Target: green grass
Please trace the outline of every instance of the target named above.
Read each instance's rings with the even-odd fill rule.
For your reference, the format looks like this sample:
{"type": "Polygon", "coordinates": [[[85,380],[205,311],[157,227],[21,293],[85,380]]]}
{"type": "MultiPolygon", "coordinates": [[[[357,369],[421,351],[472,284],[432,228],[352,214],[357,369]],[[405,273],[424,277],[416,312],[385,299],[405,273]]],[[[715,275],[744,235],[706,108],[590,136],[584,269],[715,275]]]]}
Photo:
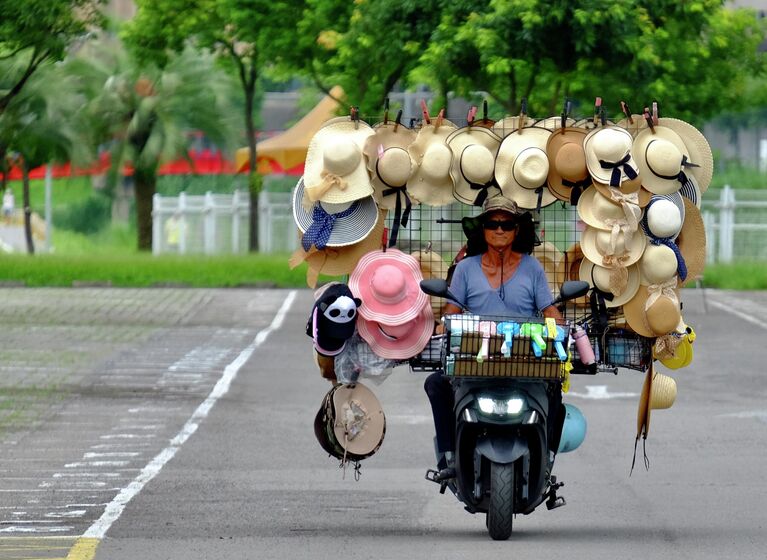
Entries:
{"type": "Polygon", "coordinates": [[[763,290],[767,289],[767,263],[763,262],[738,262],[730,264],[719,264],[706,266],[704,273],[704,283],[705,287],[737,290],[763,290]]]}
{"type": "Polygon", "coordinates": [[[129,255],[137,253],[137,240],[135,228],[131,225],[119,223],[111,223],[107,228],[94,234],[88,235],[61,229],[53,228],[52,242],[55,255],[105,255],[120,254],[129,255]]]}
{"type": "Polygon", "coordinates": [[[759,170],[751,167],[730,163],[731,164],[715,166],[715,172],[711,183],[710,188],[721,188],[725,185],[729,185],[733,188],[740,189],[767,189],[767,173],[760,172],[759,170]]]}
{"type": "Polygon", "coordinates": [[[28,286],[71,286],[75,283],[108,283],[113,286],[126,287],[142,287],[160,285],[181,285],[193,287],[226,287],[249,286],[282,287],[305,287],[306,263],[291,271],[288,266],[288,255],[198,256],[155,256],[135,253],[129,254],[39,255],[32,257],[24,255],[12,255],[0,256],[0,281],[21,282],[28,286]]]}

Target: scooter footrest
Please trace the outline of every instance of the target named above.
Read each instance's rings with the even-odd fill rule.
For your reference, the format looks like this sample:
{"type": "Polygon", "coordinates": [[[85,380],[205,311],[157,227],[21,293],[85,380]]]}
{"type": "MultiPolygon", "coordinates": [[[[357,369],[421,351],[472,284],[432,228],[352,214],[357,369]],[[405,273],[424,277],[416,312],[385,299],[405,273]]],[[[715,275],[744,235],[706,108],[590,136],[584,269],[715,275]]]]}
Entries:
{"type": "Polygon", "coordinates": [[[552,510],[566,505],[566,501],[564,497],[560,496],[558,497],[552,497],[546,501],[546,506],[548,510],[552,510]]]}

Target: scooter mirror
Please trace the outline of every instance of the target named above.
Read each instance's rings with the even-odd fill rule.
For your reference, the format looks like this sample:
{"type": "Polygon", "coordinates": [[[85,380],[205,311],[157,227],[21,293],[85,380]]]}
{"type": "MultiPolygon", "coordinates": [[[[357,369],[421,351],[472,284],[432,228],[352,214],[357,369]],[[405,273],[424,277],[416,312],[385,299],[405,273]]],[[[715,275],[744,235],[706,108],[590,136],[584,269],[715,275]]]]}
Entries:
{"type": "Polygon", "coordinates": [[[423,292],[431,296],[441,297],[446,298],[450,296],[447,280],[437,278],[435,279],[428,279],[420,281],[420,287],[423,292]]]}
{"type": "Polygon", "coordinates": [[[589,283],[584,281],[566,281],[561,285],[558,301],[566,301],[580,297],[584,295],[589,291],[590,287],[589,283]]]}

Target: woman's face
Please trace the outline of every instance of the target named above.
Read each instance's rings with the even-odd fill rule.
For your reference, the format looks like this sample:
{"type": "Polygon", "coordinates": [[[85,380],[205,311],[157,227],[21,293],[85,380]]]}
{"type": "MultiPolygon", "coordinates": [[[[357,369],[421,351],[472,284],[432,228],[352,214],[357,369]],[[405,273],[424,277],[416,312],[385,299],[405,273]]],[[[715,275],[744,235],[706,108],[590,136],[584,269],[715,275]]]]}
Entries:
{"type": "Polygon", "coordinates": [[[513,242],[516,236],[517,226],[513,214],[503,211],[492,211],[485,219],[483,224],[485,241],[489,247],[499,251],[509,248],[513,242]]]}

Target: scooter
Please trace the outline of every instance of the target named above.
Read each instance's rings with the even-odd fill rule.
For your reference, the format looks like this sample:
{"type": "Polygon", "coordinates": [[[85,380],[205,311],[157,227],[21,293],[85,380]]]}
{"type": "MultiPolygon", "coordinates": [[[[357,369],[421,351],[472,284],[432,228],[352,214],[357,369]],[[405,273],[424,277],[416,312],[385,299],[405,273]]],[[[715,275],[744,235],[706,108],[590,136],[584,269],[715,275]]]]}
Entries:
{"type": "MultiPolygon", "coordinates": [[[[511,535],[515,513],[530,514],[544,501],[549,510],[565,505],[565,499],[556,493],[563,485],[552,473],[555,456],[559,450],[566,410],[562,402],[562,383],[559,375],[548,379],[525,379],[512,376],[512,372],[495,371],[492,376],[450,376],[455,398],[454,410],[456,443],[455,464],[455,477],[441,480],[439,471],[428,470],[425,478],[439,484],[441,494],[448,489],[463,503],[469,513],[486,513],[486,523],[489,534],[494,540],[507,540],[511,535]]],[[[555,305],[582,296],[590,290],[587,282],[569,281],[563,284],[555,305]]],[[[422,281],[421,288],[424,292],[460,304],[449,291],[447,282],[438,279],[422,281]]],[[[443,373],[450,373],[457,363],[450,363],[450,352],[442,352],[443,373]]],[[[445,464],[445,458],[437,451],[438,464],[445,464]]],[[[487,367],[487,362],[478,365],[487,367]]]]}

